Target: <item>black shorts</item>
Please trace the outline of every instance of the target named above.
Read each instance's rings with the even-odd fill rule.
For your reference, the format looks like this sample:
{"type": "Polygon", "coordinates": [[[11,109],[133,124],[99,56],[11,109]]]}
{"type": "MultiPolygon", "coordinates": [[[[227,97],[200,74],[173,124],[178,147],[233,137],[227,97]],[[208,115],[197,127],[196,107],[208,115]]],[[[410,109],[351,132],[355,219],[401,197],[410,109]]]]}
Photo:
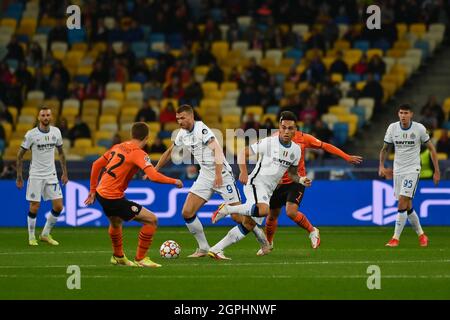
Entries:
{"type": "Polygon", "coordinates": [[[287,202],[291,202],[300,205],[304,195],[305,187],[301,183],[294,183],[287,184],[282,184],[277,186],[272,195],[270,201],[270,209],[279,209],[286,205],[287,202]]]}
{"type": "Polygon", "coordinates": [[[97,193],[96,192],[96,197],[98,201],[101,205],[106,216],[109,217],[114,216],[119,217],[125,221],[133,220],[137,214],[138,215],[142,208],[142,205],[136,203],[132,201],[128,200],[124,197],[119,199],[110,199],[104,198],[97,193]]]}

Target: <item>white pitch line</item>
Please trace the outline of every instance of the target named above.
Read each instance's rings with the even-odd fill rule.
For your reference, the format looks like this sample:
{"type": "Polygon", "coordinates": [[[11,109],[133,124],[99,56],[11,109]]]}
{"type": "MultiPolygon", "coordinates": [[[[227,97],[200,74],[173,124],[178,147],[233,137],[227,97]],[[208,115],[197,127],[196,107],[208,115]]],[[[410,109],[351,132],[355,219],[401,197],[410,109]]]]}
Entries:
{"type": "MultiPolygon", "coordinates": [[[[233,275],[233,278],[258,279],[366,279],[368,275],[313,275],[309,276],[297,275],[292,276],[280,275],[233,275]]],[[[150,280],[159,279],[198,279],[202,278],[205,279],[209,278],[214,279],[230,279],[230,276],[222,275],[204,275],[200,274],[198,275],[159,275],[153,274],[151,275],[139,275],[133,276],[133,279],[152,279],[150,280]]],[[[450,274],[444,274],[442,275],[383,275],[382,279],[450,279],[450,274]]],[[[123,279],[123,276],[107,275],[83,275],[82,278],[93,279],[123,279]]],[[[23,275],[0,275],[0,278],[35,278],[36,276],[25,274],[23,275]]],[[[39,275],[40,278],[66,278],[66,275],[39,275]]]]}
{"type": "MultiPolygon", "coordinates": [[[[277,265],[327,265],[342,264],[346,265],[359,264],[396,264],[429,263],[450,263],[450,259],[445,259],[443,260],[375,260],[353,261],[344,261],[340,260],[332,261],[311,261],[281,262],[272,262],[238,263],[229,262],[223,263],[219,262],[215,263],[195,263],[171,264],[168,262],[163,265],[166,267],[182,267],[193,266],[222,267],[229,266],[233,267],[242,266],[259,266],[264,265],[268,266],[277,265]]],[[[67,268],[68,265],[50,265],[24,266],[20,265],[16,266],[7,265],[1,266],[0,264],[0,269],[13,269],[30,268],[34,269],[41,268],[67,268]]],[[[103,268],[109,266],[106,264],[102,265],[80,265],[80,267],[99,268],[103,268]]]]}

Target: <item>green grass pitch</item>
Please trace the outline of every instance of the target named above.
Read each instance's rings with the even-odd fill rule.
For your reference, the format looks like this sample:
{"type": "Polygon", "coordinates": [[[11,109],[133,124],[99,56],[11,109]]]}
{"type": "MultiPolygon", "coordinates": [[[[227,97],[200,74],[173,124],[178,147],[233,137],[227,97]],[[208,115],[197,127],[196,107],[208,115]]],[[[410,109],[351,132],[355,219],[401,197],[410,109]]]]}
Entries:
{"type": "MultiPolygon", "coordinates": [[[[450,299],[450,227],[425,227],[431,242],[427,248],[419,247],[417,237],[410,228],[405,228],[399,248],[388,248],[383,246],[393,232],[393,227],[321,227],[322,246],[317,250],[311,249],[306,233],[296,227],[280,227],[275,238],[275,250],[268,256],[256,257],[258,246],[253,234],[249,234],[246,239],[228,249],[226,253],[233,261],[216,261],[210,258],[192,259],[185,257],[195,249],[195,240],[184,227],[159,227],[150,251],[150,257],[164,266],[158,269],[111,266],[109,262],[111,253],[109,237],[105,228],[56,228],[52,234],[61,244],[57,248],[41,242],[38,247],[28,247],[26,228],[0,228],[0,299],[211,299],[450,299]],[[181,258],[168,260],[159,257],[159,247],[162,242],[171,239],[177,241],[182,247],[181,258]],[[69,265],[78,265],[81,270],[81,290],[67,290],[66,281],[69,276],[66,272],[69,265]],[[378,265],[381,270],[381,290],[371,290],[367,289],[368,265],[378,265]]],[[[136,249],[138,229],[124,226],[125,251],[129,259],[133,257],[136,249]]],[[[228,232],[229,227],[207,227],[206,232],[210,245],[219,240],[228,232]]]]}

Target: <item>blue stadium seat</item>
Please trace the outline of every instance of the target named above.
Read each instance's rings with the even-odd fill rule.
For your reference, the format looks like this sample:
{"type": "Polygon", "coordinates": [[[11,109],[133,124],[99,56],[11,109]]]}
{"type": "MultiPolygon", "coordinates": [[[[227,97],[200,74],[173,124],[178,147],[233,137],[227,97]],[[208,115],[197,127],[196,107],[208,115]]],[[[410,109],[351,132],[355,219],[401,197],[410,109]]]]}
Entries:
{"type": "Polygon", "coordinates": [[[151,33],[149,38],[150,42],[150,43],[159,42],[165,42],[165,35],[162,33],[151,33]]]}
{"type": "Polygon", "coordinates": [[[423,54],[424,59],[426,59],[429,55],[430,47],[429,49],[429,44],[427,41],[423,40],[417,40],[414,45],[414,48],[421,49],[423,54]]]}
{"type": "Polygon", "coordinates": [[[355,107],[351,108],[350,112],[357,115],[358,117],[358,128],[360,128],[364,125],[365,121],[365,116],[366,110],[364,107],[358,106],[353,106],[355,107]]]}
{"type": "Polygon", "coordinates": [[[151,32],[151,26],[143,25],[141,27],[143,31],[144,35],[144,39],[145,41],[149,40],[149,36],[151,32]]]}
{"type": "Polygon", "coordinates": [[[69,44],[80,43],[85,42],[86,38],[86,33],[83,27],[82,29],[69,29],[68,32],[68,38],[69,44]]]}
{"type": "Polygon", "coordinates": [[[367,41],[359,40],[361,41],[357,41],[354,43],[354,47],[355,49],[359,49],[365,52],[370,48],[370,45],[369,41],[367,41]]]}
{"type": "Polygon", "coordinates": [[[0,153],[2,153],[4,151],[5,147],[5,141],[2,139],[0,139],[0,153]]]}
{"type": "Polygon", "coordinates": [[[372,46],[374,48],[378,48],[382,50],[385,52],[391,48],[391,46],[389,42],[385,39],[383,38],[374,42],[372,46]]]}
{"type": "Polygon", "coordinates": [[[38,26],[36,30],[36,34],[47,34],[51,31],[52,27],[48,26],[38,26]]]}
{"type": "Polygon", "coordinates": [[[280,109],[280,107],[276,105],[272,105],[272,106],[267,107],[266,113],[271,114],[279,115],[278,114],[278,113],[280,109]]]}
{"type": "Polygon", "coordinates": [[[82,84],[87,85],[89,82],[89,76],[85,75],[77,75],[74,77],[74,81],[78,83],[84,83],[82,84]]]}
{"type": "Polygon", "coordinates": [[[218,8],[214,8],[210,10],[210,16],[213,20],[218,22],[222,22],[223,19],[222,10],[218,8]]]}
{"type": "Polygon", "coordinates": [[[174,49],[181,49],[183,44],[183,39],[182,34],[176,33],[172,34],[169,34],[167,38],[167,41],[171,48],[174,49]]]}
{"type": "Polygon", "coordinates": [[[301,58],[303,57],[303,52],[301,50],[297,49],[291,49],[287,51],[286,50],[285,57],[287,58],[291,58],[296,60],[296,63],[299,63],[301,58]]]}
{"type": "Polygon", "coordinates": [[[22,16],[22,12],[20,11],[9,11],[2,17],[6,18],[10,18],[14,19],[18,21],[20,20],[22,16]]]}
{"type": "Polygon", "coordinates": [[[6,60],[6,62],[9,67],[10,68],[14,70],[14,71],[17,70],[19,62],[17,61],[19,60],[13,59],[10,59],[6,60]]]}
{"type": "Polygon", "coordinates": [[[162,130],[164,131],[160,131],[158,135],[158,137],[162,139],[171,138],[172,132],[170,131],[166,131],[162,130]]]}
{"type": "Polygon", "coordinates": [[[443,124],[443,128],[448,129],[446,130],[450,130],[450,121],[448,121],[443,124]]]}
{"type": "Polygon", "coordinates": [[[339,146],[341,146],[345,144],[347,140],[348,136],[349,128],[348,124],[343,122],[336,122],[333,127],[333,132],[335,143],[339,146]]]}
{"type": "Polygon", "coordinates": [[[112,143],[112,141],[107,139],[100,139],[102,140],[98,140],[97,145],[100,146],[104,147],[108,149],[111,147],[112,143]]]}
{"type": "Polygon", "coordinates": [[[345,75],[345,81],[350,82],[357,82],[361,81],[361,76],[358,74],[353,73],[349,73],[345,75]]]}
{"type": "Polygon", "coordinates": [[[136,56],[136,58],[141,59],[147,57],[148,48],[148,44],[145,42],[142,41],[138,42],[134,42],[131,44],[131,48],[134,53],[136,56]]]}

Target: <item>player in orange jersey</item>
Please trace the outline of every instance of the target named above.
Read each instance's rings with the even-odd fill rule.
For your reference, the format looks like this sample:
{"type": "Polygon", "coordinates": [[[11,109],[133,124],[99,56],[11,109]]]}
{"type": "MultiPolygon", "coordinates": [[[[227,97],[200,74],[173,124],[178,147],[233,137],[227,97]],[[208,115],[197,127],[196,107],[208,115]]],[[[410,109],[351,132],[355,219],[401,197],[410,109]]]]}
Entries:
{"type": "Polygon", "coordinates": [[[115,145],[102,156],[93,163],[91,172],[90,187],[90,192],[85,202],[86,206],[92,204],[97,198],[110,222],[109,231],[114,253],[111,259],[111,264],[144,267],[159,267],[162,266],[150,260],[146,254],[152,242],[157,226],[157,217],[147,209],[140,205],[125,198],[124,193],[128,186],[129,182],[139,169],[142,169],[150,180],[161,183],[174,184],[180,189],[183,185],[180,180],[167,177],[157,172],[153,166],[149,157],[142,149],[147,144],[149,132],[147,124],[140,122],[133,124],[131,131],[132,139],[123,143],[115,145]],[[123,252],[122,235],[122,221],[135,220],[143,224],[140,231],[137,250],[134,262],[127,259],[123,252]]]}
{"type": "MultiPolygon", "coordinates": [[[[294,183],[286,173],[273,193],[270,202],[270,213],[267,218],[265,231],[269,244],[269,248],[261,248],[256,255],[264,255],[269,253],[273,248],[273,240],[277,227],[277,220],[283,206],[286,206],[286,212],[289,218],[293,220],[297,225],[309,232],[312,248],[316,249],[320,244],[320,237],[319,230],[312,225],[304,214],[298,210],[300,204],[304,195],[305,187],[298,183],[294,183]]],[[[327,152],[336,155],[353,164],[358,164],[362,162],[362,156],[348,155],[340,149],[330,144],[323,142],[311,135],[297,131],[292,141],[298,144],[301,148],[301,157],[298,169],[299,176],[306,176],[305,161],[305,149],[322,149],[327,152]]]]}

